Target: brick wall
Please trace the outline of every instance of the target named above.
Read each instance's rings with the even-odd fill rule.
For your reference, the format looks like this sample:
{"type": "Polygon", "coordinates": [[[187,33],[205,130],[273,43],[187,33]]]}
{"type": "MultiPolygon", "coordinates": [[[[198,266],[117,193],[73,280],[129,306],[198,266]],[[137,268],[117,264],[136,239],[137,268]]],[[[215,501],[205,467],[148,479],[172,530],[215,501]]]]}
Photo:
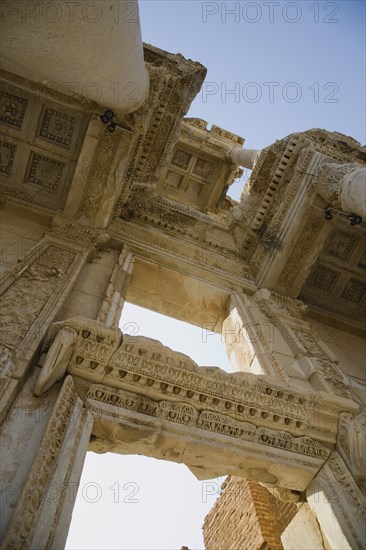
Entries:
{"type": "Polygon", "coordinates": [[[203,527],[204,540],[206,550],[283,550],[280,535],[297,512],[296,504],[281,501],[275,497],[264,487],[257,482],[249,481],[230,475],[222,486],[223,492],[205,519],[203,527]]]}

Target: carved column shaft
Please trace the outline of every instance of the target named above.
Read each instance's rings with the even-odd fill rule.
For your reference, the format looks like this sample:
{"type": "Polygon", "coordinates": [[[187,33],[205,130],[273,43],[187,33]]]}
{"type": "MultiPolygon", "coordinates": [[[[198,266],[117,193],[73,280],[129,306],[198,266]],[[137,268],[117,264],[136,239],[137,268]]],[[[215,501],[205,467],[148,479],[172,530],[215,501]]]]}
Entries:
{"type": "Polygon", "coordinates": [[[1,528],[2,548],[64,548],[73,507],[92,428],[92,417],[83,406],[71,377],[67,377],[60,388],[55,386],[44,397],[38,398],[30,395],[35,375],[29,381],[20,395],[14,408],[14,413],[8,417],[2,428],[1,437],[5,443],[2,464],[2,478],[4,482],[2,488],[3,515],[1,528]]]}

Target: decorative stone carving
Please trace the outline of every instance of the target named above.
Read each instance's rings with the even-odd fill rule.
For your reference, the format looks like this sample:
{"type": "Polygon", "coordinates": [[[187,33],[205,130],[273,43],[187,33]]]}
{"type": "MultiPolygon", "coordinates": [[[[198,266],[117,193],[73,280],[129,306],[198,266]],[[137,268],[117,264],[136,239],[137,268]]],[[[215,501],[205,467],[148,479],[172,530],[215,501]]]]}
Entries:
{"type": "Polygon", "coordinates": [[[16,145],[0,140],[0,170],[2,174],[11,175],[13,169],[13,165],[16,151],[16,145]]]}
{"type": "Polygon", "coordinates": [[[18,129],[20,129],[22,126],[28,102],[26,98],[9,92],[5,90],[0,90],[0,119],[2,122],[18,129]]]}
{"type": "Polygon", "coordinates": [[[150,87],[148,100],[135,115],[135,119],[140,118],[141,135],[136,135],[133,145],[133,149],[123,179],[125,183],[115,207],[113,219],[117,219],[126,200],[130,193],[128,188],[132,182],[147,184],[151,187],[155,185],[163,168],[170,159],[175,145],[178,139],[181,120],[200,88],[207,70],[200,64],[187,60],[182,56],[175,56],[162,51],[157,48],[146,45],[144,49],[145,61],[150,77],[150,87]]]}
{"type": "Polygon", "coordinates": [[[46,108],[43,113],[43,117],[39,131],[39,136],[47,140],[55,143],[70,150],[72,138],[76,123],[76,118],[66,113],[62,113],[50,108],[46,108]]]}
{"type": "Polygon", "coordinates": [[[334,450],[323,467],[307,489],[307,499],[331,548],[344,548],[364,550],[365,545],[365,532],[364,528],[366,516],[365,500],[345,464],[337,452],[334,450]],[[328,521],[331,516],[332,521],[328,521]]]}
{"type": "Polygon", "coordinates": [[[34,389],[34,394],[39,396],[45,392],[64,376],[70,360],[77,337],[77,332],[73,329],[67,326],[60,329],[57,334],[55,339],[50,348],[40,374],[36,382],[34,389]]]}
{"type": "MultiPolygon", "coordinates": [[[[200,410],[209,407],[214,412],[227,415],[240,422],[248,422],[271,429],[274,425],[298,435],[304,434],[326,442],[334,442],[336,433],[338,404],[330,398],[326,407],[322,407],[317,396],[308,396],[276,387],[271,383],[259,382],[255,376],[244,373],[235,373],[230,375],[216,368],[204,367],[199,368],[190,358],[166,348],[156,341],[141,337],[125,337],[123,345],[120,345],[120,334],[118,330],[107,329],[97,322],[93,322],[78,318],[53,325],[53,335],[60,329],[67,326],[77,331],[78,335],[67,371],[98,384],[102,381],[112,387],[140,393],[147,393],[150,398],[166,401],[168,397],[176,401],[181,401],[200,410]]],[[[350,402],[350,410],[357,409],[350,402]]]]}
{"type": "Polygon", "coordinates": [[[318,170],[314,177],[314,183],[320,195],[330,204],[336,208],[341,209],[340,196],[339,198],[340,186],[340,179],[346,174],[354,170],[355,165],[350,163],[344,164],[339,164],[331,162],[325,162],[320,165],[318,170]]]}
{"type": "MultiPolygon", "coordinates": [[[[11,349],[15,349],[28,332],[50,298],[57,294],[62,289],[68,272],[77,255],[76,251],[56,244],[48,243],[41,251],[29,260],[33,263],[27,265],[26,260],[16,266],[16,273],[14,282],[2,293],[2,305],[0,315],[2,330],[2,342],[11,349]]],[[[34,330],[39,331],[38,327],[34,325],[34,330]]],[[[37,340],[37,333],[33,337],[37,340]]]]}
{"type": "Polygon", "coordinates": [[[96,151],[94,155],[93,162],[89,170],[88,177],[88,184],[83,197],[81,205],[79,210],[79,214],[89,220],[95,219],[101,204],[101,199],[118,147],[120,140],[118,132],[112,134],[107,131],[105,131],[98,143],[96,151]]]}
{"type": "MultiPolygon", "coordinates": [[[[324,220],[317,217],[311,217],[308,221],[305,228],[296,244],[292,248],[292,252],[289,257],[278,281],[278,286],[283,289],[287,290],[290,289],[295,280],[298,275],[300,270],[305,268],[304,264],[309,252],[314,248],[314,237],[319,234],[324,224],[324,220]]],[[[310,266],[306,269],[309,270],[310,266]]]]}
{"type": "Polygon", "coordinates": [[[332,162],[323,162],[314,177],[314,185],[321,196],[331,205],[335,208],[339,209],[351,214],[357,214],[364,217],[366,216],[366,196],[365,185],[366,169],[359,165],[352,163],[339,164],[332,162]]]}
{"type": "Polygon", "coordinates": [[[355,279],[351,278],[341,295],[342,298],[348,301],[353,302],[357,304],[361,303],[366,294],[366,284],[362,282],[355,279]]]}
{"type": "Polygon", "coordinates": [[[323,252],[328,256],[339,258],[345,261],[349,260],[349,258],[352,252],[359,240],[356,236],[352,234],[345,231],[340,230],[336,230],[332,232],[323,252]]]}
{"type": "Polygon", "coordinates": [[[302,319],[302,314],[307,312],[307,306],[300,300],[295,300],[283,295],[271,291],[267,289],[261,289],[255,293],[254,297],[259,306],[266,314],[270,318],[277,315],[295,318],[298,319],[302,319]]]}
{"type": "Polygon", "coordinates": [[[26,176],[26,181],[31,184],[38,185],[47,189],[52,192],[57,192],[65,164],[57,160],[32,152],[29,163],[29,167],[26,176]]]}
{"type": "Polygon", "coordinates": [[[315,269],[311,274],[308,280],[308,284],[314,287],[322,290],[329,293],[332,289],[340,275],[340,274],[333,270],[321,265],[317,265],[315,269]]]}
{"type": "Polygon", "coordinates": [[[102,248],[110,239],[110,235],[107,231],[86,227],[79,224],[75,221],[66,219],[59,216],[53,217],[51,230],[54,234],[71,241],[98,250],[102,248]]]}
{"type": "Polygon", "coordinates": [[[302,313],[306,312],[307,308],[301,300],[294,300],[265,289],[262,289],[253,295],[257,303],[270,319],[281,328],[289,347],[293,350],[300,363],[307,372],[307,376],[311,379],[314,373],[321,374],[337,395],[351,399],[351,391],[347,386],[343,377],[337,366],[337,362],[334,358],[329,356],[319,342],[319,338],[315,339],[310,323],[302,319],[302,313]]]}
{"type": "Polygon", "coordinates": [[[22,492],[15,510],[12,521],[8,530],[8,535],[4,542],[4,547],[11,548],[22,548],[27,547],[37,526],[36,519],[38,511],[53,475],[64,442],[65,436],[72,418],[72,411],[78,398],[72,378],[68,377],[63,386],[56,402],[38,453],[22,492]]]}
{"type": "MultiPolygon", "coordinates": [[[[99,384],[93,384],[90,388],[87,395],[87,402],[93,403],[100,402],[110,405],[109,409],[103,408],[103,413],[108,416],[108,410],[114,418],[116,416],[115,408],[121,409],[125,408],[131,411],[131,418],[135,422],[138,418],[138,414],[148,415],[158,418],[162,418],[166,421],[195,427],[200,429],[262,445],[267,445],[305,455],[324,459],[329,456],[330,452],[328,448],[320,445],[309,437],[293,437],[289,432],[270,429],[262,427],[258,428],[255,424],[238,421],[227,415],[207,409],[199,410],[187,402],[162,400],[158,402],[144,396],[120,390],[109,388],[99,384]]],[[[93,410],[97,414],[95,406],[93,410]]],[[[121,415],[125,414],[120,410],[121,415]]]]}
{"type": "Polygon", "coordinates": [[[337,449],[358,484],[364,489],[366,485],[366,414],[363,412],[355,416],[349,413],[344,413],[340,415],[339,426],[339,431],[337,445],[337,449]]]}

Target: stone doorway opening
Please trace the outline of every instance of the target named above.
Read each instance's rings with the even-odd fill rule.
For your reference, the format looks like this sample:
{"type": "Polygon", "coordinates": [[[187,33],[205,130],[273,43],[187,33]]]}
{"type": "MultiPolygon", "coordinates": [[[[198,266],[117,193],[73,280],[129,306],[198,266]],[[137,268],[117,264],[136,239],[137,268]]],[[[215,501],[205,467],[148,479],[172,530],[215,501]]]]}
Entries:
{"type": "Polygon", "coordinates": [[[200,366],[214,366],[231,373],[230,363],[227,354],[224,336],[214,330],[213,326],[210,322],[205,323],[200,327],[156,312],[150,309],[145,308],[126,302],[124,307],[119,325],[124,335],[129,336],[142,336],[158,340],[165,346],[167,346],[173,350],[187,355],[192,359],[200,366]]]}
{"type": "Polygon", "coordinates": [[[185,465],[138,455],[119,455],[112,453],[98,454],[88,451],[85,461],[65,550],[97,550],[104,548],[119,550],[140,550],[144,548],[164,550],[186,546],[190,548],[204,548],[202,530],[203,520],[219,497],[223,478],[204,481],[198,481],[185,465]]]}
{"type": "MultiPolygon", "coordinates": [[[[223,477],[199,481],[185,465],[141,455],[122,455],[109,452],[103,453],[87,452],[66,546],[68,550],[100,548],[101,544],[111,549],[169,548],[182,546],[204,548],[202,529],[204,519],[220,494],[223,477]],[[104,538],[108,532],[108,541],[104,538]]],[[[120,327],[125,336],[143,336],[160,340],[163,344],[178,352],[188,354],[198,365],[216,366],[230,373],[230,366],[222,335],[213,331],[211,325],[199,327],[126,302],[120,319],[120,327]]]]}

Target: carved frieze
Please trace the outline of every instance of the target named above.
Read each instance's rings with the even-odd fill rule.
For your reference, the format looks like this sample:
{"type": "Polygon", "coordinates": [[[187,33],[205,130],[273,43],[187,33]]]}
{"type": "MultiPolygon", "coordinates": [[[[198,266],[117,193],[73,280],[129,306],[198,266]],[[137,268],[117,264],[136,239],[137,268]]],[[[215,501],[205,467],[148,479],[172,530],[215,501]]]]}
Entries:
{"type": "Polygon", "coordinates": [[[252,423],[243,422],[235,419],[228,415],[208,409],[199,410],[191,404],[186,402],[166,400],[156,401],[141,395],[104,386],[100,384],[93,384],[89,389],[86,399],[98,419],[98,402],[109,405],[109,409],[104,407],[99,412],[108,417],[108,410],[116,418],[117,409],[121,417],[126,418],[123,408],[131,411],[130,419],[135,422],[140,414],[163,419],[167,421],[198,429],[257,444],[268,446],[318,458],[325,459],[329,456],[330,450],[308,437],[293,437],[289,432],[259,427],[252,423]]]}
{"type": "MultiPolygon", "coordinates": [[[[112,388],[118,388],[139,393],[158,401],[178,401],[194,407],[199,411],[208,409],[219,414],[224,414],[240,422],[250,422],[263,427],[284,429],[297,436],[306,434],[321,441],[334,442],[337,428],[338,403],[329,397],[326,405],[320,403],[327,398],[315,395],[304,395],[264,381],[258,381],[256,376],[245,373],[228,374],[216,368],[208,367],[199,367],[187,356],[170,350],[158,342],[142,337],[125,337],[123,344],[119,345],[120,333],[115,330],[107,329],[97,322],[87,322],[81,318],[62,322],[63,327],[68,325],[77,331],[78,335],[68,368],[69,372],[92,382],[108,384],[112,388]]],[[[61,326],[58,322],[53,329],[56,333],[61,326]]]]}
{"type": "Polygon", "coordinates": [[[60,216],[53,217],[51,229],[52,233],[72,242],[86,246],[98,250],[104,246],[110,239],[110,234],[106,231],[88,227],[79,224],[73,220],[69,220],[60,216]]]}
{"type": "Polygon", "coordinates": [[[285,290],[289,290],[294,282],[299,273],[300,270],[304,270],[304,264],[309,253],[314,247],[315,236],[319,234],[324,224],[324,220],[315,216],[309,218],[308,222],[298,241],[291,247],[292,251],[280,276],[278,282],[279,287],[285,290]]]}
{"type": "Polygon", "coordinates": [[[307,306],[300,300],[293,299],[288,297],[271,291],[267,289],[261,289],[255,293],[254,298],[260,307],[270,319],[273,315],[289,317],[297,319],[302,319],[302,314],[307,311],[307,306]]]}
{"type": "Polygon", "coordinates": [[[80,214],[86,217],[90,220],[94,220],[101,205],[101,198],[104,192],[104,188],[107,184],[107,180],[111,170],[119,144],[121,140],[118,132],[112,134],[107,131],[105,131],[100,138],[94,155],[93,160],[88,172],[88,184],[85,190],[80,208],[80,214]]]}

